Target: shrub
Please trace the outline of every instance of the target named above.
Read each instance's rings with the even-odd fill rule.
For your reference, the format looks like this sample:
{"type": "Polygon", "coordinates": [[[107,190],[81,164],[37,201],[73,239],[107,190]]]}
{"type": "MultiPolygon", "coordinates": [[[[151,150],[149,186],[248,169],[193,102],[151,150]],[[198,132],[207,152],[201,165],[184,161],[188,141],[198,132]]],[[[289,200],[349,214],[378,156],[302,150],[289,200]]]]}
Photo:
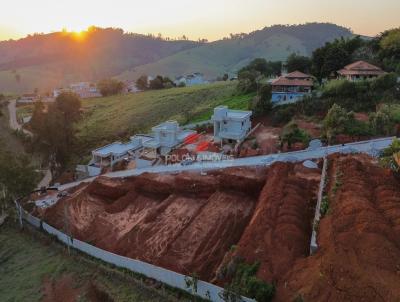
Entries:
{"type": "Polygon", "coordinates": [[[290,122],[283,130],[281,140],[281,144],[287,143],[289,149],[291,148],[292,144],[300,142],[304,144],[304,145],[308,145],[309,142],[311,138],[310,137],[308,133],[301,129],[300,129],[296,123],[290,122]]]}
{"type": "Polygon", "coordinates": [[[271,284],[265,282],[257,278],[256,274],[259,268],[259,262],[257,262],[250,264],[240,261],[237,265],[231,283],[226,286],[224,291],[222,297],[225,301],[239,301],[239,295],[243,295],[255,299],[259,302],[265,302],[272,301],[275,293],[275,286],[271,284]]]}
{"type": "Polygon", "coordinates": [[[324,215],[328,214],[329,210],[329,200],[327,196],[324,196],[322,199],[321,203],[320,212],[322,216],[326,216],[324,215]]]}

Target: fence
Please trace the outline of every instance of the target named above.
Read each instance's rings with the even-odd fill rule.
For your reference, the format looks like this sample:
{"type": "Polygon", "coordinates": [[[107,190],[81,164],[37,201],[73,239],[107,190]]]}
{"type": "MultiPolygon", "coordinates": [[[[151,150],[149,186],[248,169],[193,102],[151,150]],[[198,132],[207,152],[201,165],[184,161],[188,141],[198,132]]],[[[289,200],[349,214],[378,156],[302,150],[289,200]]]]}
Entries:
{"type": "Polygon", "coordinates": [[[328,162],[327,158],[325,156],[323,163],[323,167],[321,177],[318,194],[317,205],[316,203],[315,214],[314,219],[312,227],[313,227],[311,240],[310,245],[310,254],[311,254],[315,253],[318,248],[317,237],[317,233],[318,225],[320,220],[321,212],[320,214],[322,200],[326,182],[326,178],[328,162]]]}
{"type": "MultiPolygon", "coordinates": [[[[57,237],[62,242],[84,253],[108,263],[121,267],[146,276],[146,277],[154,279],[172,287],[180,289],[212,301],[223,302],[222,294],[224,289],[210,283],[199,280],[197,282],[197,292],[193,293],[192,288],[187,286],[187,280],[193,281],[191,277],[187,276],[141,261],[118,255],[101,249],[71,237],[26,212],[16,200],[17,213],[19,213],[21,224],[23,219],[36,228],[40,229],[41,228],[46,232],[57,237]]],[[[240,297],[241,301],[248,302],[256,302],[255,300],[244,297],[240,297]]]]}

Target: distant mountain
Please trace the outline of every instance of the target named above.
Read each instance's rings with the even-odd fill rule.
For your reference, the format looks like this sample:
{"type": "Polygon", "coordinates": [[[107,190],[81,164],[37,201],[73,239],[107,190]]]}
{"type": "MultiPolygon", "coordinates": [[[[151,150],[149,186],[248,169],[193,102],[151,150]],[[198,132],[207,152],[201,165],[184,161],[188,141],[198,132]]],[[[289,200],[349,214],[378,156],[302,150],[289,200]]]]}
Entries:
{"type": "Polygon", "coordinates": [[[290,53],[310,55],[314,49],[321,46],[326,42],[341,37],[349,37],[353,35],[349,29],[329,23],[308,23],[310,24],[288,26],[280,25],[269,27],[247,34],[233,35],[229,38],[209,43],[200,43],[186,40],[172,41],[144,35],[124,33],[121,29],[103,29],[92,27],[83,37],[72,33],[62,32],[29,36],[21,40],[0,42],[0,92],[29,92],[37,88],[42,91],[49,90],[76,81],[96,81],[105,77],[115,76],[121,79],[134,80],[142,74],[152,75],[161,74],[173,77],[194,72],[201,72],[211,79],[226,72],[233,73],[254,58],[263,57],[269,60],[285,60],[290,53]]]}
{"type": "Polygon", "coordinates": [[[167,74],[171,76],[177,76],[193,72],[203,72],[207,77],[212,78],[223,75],[225,72],[233,74],[241,67],[249,63],[252,59],[261,57],[270,60],[285,60],[290,54],[295,53],[303,55],[311,55],[312,51],[328,42],[340,37],[350,37],[354,35],[349,29],[329,23],[309,23],[302,25],[277,25],[253,32],[249,34],[243,34],[233,35],[231,38],[205,44],[198,47],[185,50],[168,57],[160,59],[159,61],[137,67],[120,75],[119,78],[123,79],[136,78],[142,74],[154,75],[157,74],[167,74]]]}

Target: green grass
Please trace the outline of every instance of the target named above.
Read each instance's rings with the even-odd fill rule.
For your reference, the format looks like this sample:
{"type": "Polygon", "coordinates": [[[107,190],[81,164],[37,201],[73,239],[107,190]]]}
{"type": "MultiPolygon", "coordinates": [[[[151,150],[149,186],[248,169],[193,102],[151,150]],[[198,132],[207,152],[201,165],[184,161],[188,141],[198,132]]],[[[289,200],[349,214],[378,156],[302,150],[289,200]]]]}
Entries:
{"type": "Polygon", "coordinates": [[[172,119],[176,120],[181,124],[191,123],[207,119],[211,116],[213,108],[218,105],[224,104],[237,109],[246,109],[248,100],[253,96],[236,96],[236,82],[219,82],[213,84],[190,87],[169,89],[143,92],[135,94],[123,95],[94,99],[83,100],[82,105],[85,112],[82,119],[77,125],[78,153],[83,155],[95,147],[101,146],[116,140],[123,140],[134,134],[151,132],[151,127],[161,122],[172,119]]]}
{"type": "Polygon", "coordinates": [[[235,74],[240,68],[249,63],[252,59],[260,57],[269,60],[285,60],[292,53],[306,54],[308,51],[301,40],[289,34],[281,33],[271,33],[267,31],[259,33],[258,37],[250,36],[243,39],[225,40],[218,41],[197,47],[192,49],[184,50],[172,55],[142,66],[138,66],[119,75],[118,78],[123,79],[135,79],[144,74],[151,75],[161,74],[173,77],[191,73],[195,71],[203,73],[209,78],[214,78],[221,76],[225,73],[235,74]]]}
{"type": "Polygon", "coordinates": [[[105,292],[115,301],[172,301],[176,300],[172,293],[162,293],[142,284],[140,280],[136,280],[127,273],[109,267],[89,258],[82,256],[75,251],[68,255],[66,248],[53,240],[33,230],[26,230],[22,232],[8,224],[0,227],[0,301],[4,302],[19,301],[40,301],[42,297],[42,288],[44,279],[57,280],[63,274],[74,275],[74,287],[81,288],[91,280],[99,289],[105,292]]]}
{"type": "MultiPolygon", "coordinates": [[[[221,99],[219,104],[217,105],[225,105],[229,107],[231,109],[244,110],[248,110],[248,106],[249,102],[255,95],[256,94],[245,94],[247,95],[242,95],[234,96],[223,99],[221,99]]],[[[213,113],[213,108],[209,108],[211,109],[206,112],[202,114],[197,116],[191,120],[190,119],[190,123],[194,123],[203,121],[208,120],[210,119],[213,113]]]]}
{"type": "Polygon", "coordinates": [[[17,109],[17,119],[21,122],[25,117],[32,116],[33,111],[34,109],[34,105],[30,104],[28,104],[26,105],[18,106],[17,109]]]}

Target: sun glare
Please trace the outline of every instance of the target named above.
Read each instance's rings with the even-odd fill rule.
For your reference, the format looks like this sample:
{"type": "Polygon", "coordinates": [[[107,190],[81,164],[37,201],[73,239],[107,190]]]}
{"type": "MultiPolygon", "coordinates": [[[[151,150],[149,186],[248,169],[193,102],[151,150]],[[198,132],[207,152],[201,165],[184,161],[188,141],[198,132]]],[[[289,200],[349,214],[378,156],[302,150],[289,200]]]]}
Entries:
{"type": "Polygon", "coordinates": [[[81,31],[75,31],[71,32],[74,39],[78,41],[82,41],[85,40],[87,33],[87,32],[83,30],[81,31]]]}

